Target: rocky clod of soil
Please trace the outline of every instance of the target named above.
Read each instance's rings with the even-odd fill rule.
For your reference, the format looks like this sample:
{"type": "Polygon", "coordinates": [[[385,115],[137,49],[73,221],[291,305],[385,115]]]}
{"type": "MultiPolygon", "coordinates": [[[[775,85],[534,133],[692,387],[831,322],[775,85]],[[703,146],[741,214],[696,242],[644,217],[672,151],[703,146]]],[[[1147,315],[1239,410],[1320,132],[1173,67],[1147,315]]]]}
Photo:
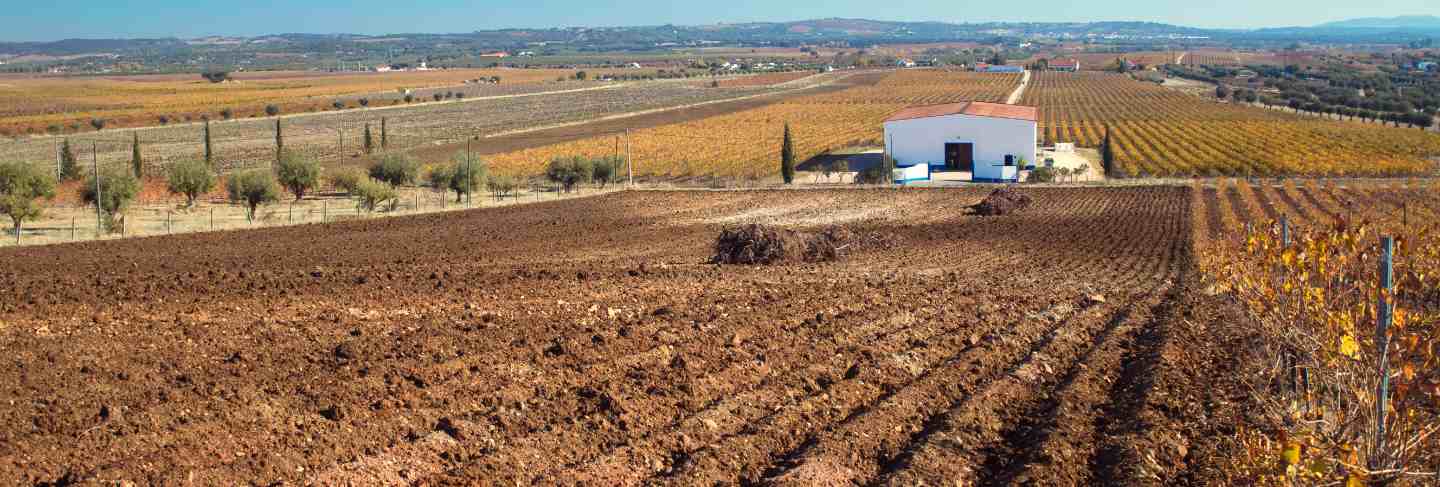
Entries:
{"type": "Polygon", "coordinates": [[[1013,188],[1007,186],[994,191],[979,203],[973,207],[976,213],[983,216],[995,216],[1009,214],[1021,210],[1030,205],[1032,201],[1031,197],[1013,188]]]}

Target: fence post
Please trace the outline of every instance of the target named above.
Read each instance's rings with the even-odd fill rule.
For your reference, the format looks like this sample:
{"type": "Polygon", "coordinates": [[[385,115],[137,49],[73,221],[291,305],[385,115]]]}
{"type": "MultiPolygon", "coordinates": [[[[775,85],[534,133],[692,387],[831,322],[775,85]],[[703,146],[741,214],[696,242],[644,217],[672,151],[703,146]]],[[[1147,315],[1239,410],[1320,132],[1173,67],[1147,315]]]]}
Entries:
{"type": "Polygon", "coordinates": [[[70,236],[72,242],[76,239],[76,218],[72,215],[72,222],[70,236]]]}
{"type": "Polygon", "coordinates": [[[173,233],[172,230],[171,220],[172,212],[168,210],[167,211],[166,226],[167,234],[173,233]]]}
{"type": "Polygon", "coordinates": [[[328,219],[328,201],[322,201],[322,223],[325,223],[328,219]]]}
{"type": "Polygon", "coordinates": [[[215,227],[214,220],[214,208],[212,207],[209,212],[210,228],[211,231],[214,231],[215,227]]]}
{"type": "Polygon", "coordinates": [[[289,204],[289,206],[287,218],[287,222],[292,223],[293,223],[293,213],[294,201],[292,200],[289,204]]]}
{"type": "Polygon", "coordinates": [[[1392,303],[1389,296],[1393,289],[1393,272],[1394,238],[1387,236],[1381,238],[1380,275],[1380,290],[1378,298],[1377,315],[1376,341],[1378,349],[1378,358],[1377,371],[1380,379],[1377,385],[1376,405],[1377,411],[1376,438],[1376,456],[1385,450],[1387,404],[1389,388],[1388,365],[1388,330],[1393,319],[1392,303]]]}

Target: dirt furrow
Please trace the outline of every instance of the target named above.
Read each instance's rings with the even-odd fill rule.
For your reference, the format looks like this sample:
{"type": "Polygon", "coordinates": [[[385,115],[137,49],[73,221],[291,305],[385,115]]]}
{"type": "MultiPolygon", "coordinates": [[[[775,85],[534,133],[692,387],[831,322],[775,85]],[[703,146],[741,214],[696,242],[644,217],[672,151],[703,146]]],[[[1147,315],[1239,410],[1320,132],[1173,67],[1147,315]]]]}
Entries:
{"type": "Polygon", "coordinates": [[[986,318],[989,328],[984,336],[967,333],[946,335],[902,356],[890,358],[883,366],[863,371],[856,379],[838,384],[823,394],[805,399],[766,418],[695,452],[681,465],[662,479],[672,483],[697,483],[755,481],[788,451],[797,449],[826,425],[842,422],[867,410],[877,401],[954,364],[982,361],[992,349],[1019,346],[1015,342],[1034,339],[1044,324],[1037,320],[1023,320],[1023,313],[1001,308],[986,318]],[[1004,329],[1003,324],[1017,321],[1027,324],[1023,330],[1004,329]]]}
{"type": "Polygon", "coordinates": [[[999,485],[1085,485],[1094,483],[1088,464],[1098,445],[1097,430],[1118,418],[1105,415],[1103,407],[1109,400],[1109,387],[1119,378],[1122,362],[1137,336],[1151,321],[1151,307],[1157,305],[1166,290],[1160,289],[1150,297],[1135,301],[1131,308],[1115,318],[1116,322],[1099,336],[1095,344],[1078,360],[1071,365],[1059,387],[1046,401],[1044,406],[1024,416],[1031,420],[1012,429],[1010,434],[1015,436],[1001,451],[996,468],[991,468],[984,482],[999,485]]]}
{"type": "Polygon", "coordinates": [[[1027,420],[1024,414],[1044,400],[1044,390],[1053,387],[1074,357],[1094,346],[1093,337],[1114,327],[1128,311],[1128,306],[1105,303],[1085,309],[1053,330],[1049,340],[1041,344],[1021,361],[1004,370],[994,372],[975,392],[936,409],[941,412],[932,417],[924,429],[911,437],[898,449],[878,459],[882,462],[867,483],[874,485],[912,485],[929,480],[957,480],[974,483],[989,476],[987,463],[994,463],[1006,434],[1016,425],[1027,420]]]}
{"type": "Polygon", "coordinates": [[[1313,214],[1298,201],[1294,197],[1285,185],[1275,186],[1271,186],[1267,185],[1267,189],[1271,192],[1275,193],[1288,209],[1288,214],[1292,215],[1291,220],[1292,225],[1298,224],[1313,225],[1317,223],[1317,216],[1313,214]]]}

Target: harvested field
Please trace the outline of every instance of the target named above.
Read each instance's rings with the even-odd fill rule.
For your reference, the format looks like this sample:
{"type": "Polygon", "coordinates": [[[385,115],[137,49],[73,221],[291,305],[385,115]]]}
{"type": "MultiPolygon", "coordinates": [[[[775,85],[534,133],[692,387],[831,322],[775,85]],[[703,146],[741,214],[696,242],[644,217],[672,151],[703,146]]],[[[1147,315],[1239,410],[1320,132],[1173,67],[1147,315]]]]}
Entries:
{"type": "Polygon", "coordinates": [[[526,206],[343,223],[0,250],[0,349],[7,351],[0,383],[0,483],[15,484],[86,480],[213,484],[295,482],[379,484],[582,483],[594,485],[853,482],[895,485],[965,481],[1048,485],[1205,483],[1226,452],[1218,442],[1232,422],[1234,386],[1226,382],[1226,344],[1190,322],[1210,322],[1219,308],[1194,290],[1192,189],[1180,187],[1030,189],[1034,203],[1022,213],[983,218],[964,214],[988,192],[979,189],[708,192],[632,192],[526,206]],[[858,248],[837,262],[753,266],[708,264],[722,221],[758,207],[786,207],[796,214],[838,208],[893,208],[847,224],[852,231],[894,236],[895,246],[858,248]],[[1172,452],[1158,465],[1144,452],[1172,452]]]}

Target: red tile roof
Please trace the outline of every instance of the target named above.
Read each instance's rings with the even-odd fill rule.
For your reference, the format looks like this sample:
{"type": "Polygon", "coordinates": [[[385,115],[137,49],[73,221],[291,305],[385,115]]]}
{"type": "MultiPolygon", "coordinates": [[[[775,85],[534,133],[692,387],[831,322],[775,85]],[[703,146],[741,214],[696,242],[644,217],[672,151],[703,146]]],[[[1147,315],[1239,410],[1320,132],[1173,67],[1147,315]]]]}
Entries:
{"type": "Polygon", "coordinates": [[[897,112],[884,121],[889,122],[962,114],[981,117],[1000,118],[1037,121],[1038,117],[1038,109],[1034,107],[980,102],[963,102],[957,103],[906,108],[897,112]]]}

